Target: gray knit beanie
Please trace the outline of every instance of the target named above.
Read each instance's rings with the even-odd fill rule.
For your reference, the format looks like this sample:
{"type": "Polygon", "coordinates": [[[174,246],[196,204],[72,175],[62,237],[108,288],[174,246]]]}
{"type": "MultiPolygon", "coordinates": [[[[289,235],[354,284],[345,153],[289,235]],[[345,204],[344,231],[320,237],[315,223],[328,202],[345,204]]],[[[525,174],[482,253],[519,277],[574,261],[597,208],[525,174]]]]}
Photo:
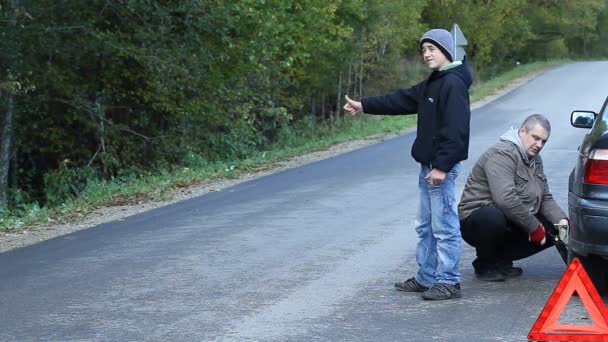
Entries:
{"type": "Polygon", "coordinates": [[[454,59],[454,40],[450,32],[444,29],[432,29],[423,34],[419,41],[419,48],[422,48],[422,44],[425,42],[429,42],[437,46],[448,59],[452,62],[454,59]]]}

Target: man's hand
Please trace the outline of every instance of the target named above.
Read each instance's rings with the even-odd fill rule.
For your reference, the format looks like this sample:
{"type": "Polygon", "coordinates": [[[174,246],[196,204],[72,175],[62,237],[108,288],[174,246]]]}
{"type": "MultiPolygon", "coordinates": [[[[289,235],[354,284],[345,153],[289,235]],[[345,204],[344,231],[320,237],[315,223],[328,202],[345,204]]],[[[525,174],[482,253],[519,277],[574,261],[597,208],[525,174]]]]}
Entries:
{"type": "Polygon", "coordinates": [[[446,177],[446,172],[443,171],[438,169],[433,168],[425,177],[425,178],[430,185],[439,185],[443,183],[446,177]]]}
{"type": "Polygon", "coordinates": [[[361,102],[355,101],[349,98],[348,95],[345,95],[346,103],[343,108],[352,115],[356,115],[358,113],[362,112],[363,110],[361,102]]]}
{"type": "Polygon", "coordinates": [[[554,225],[557,231],[559,239],[562,241],[567,242],[568,238],[569,230],[569,220],[566,216],[566,218],[561,219],[558,223],[554,225]]]}
{"type": "Polygon", "coordinates": [[[545,244],[546,240],[545,229],[543,225],[539,224],[536,229],[536,230],[532,232],[529,236],[529,241],[538,245],[542,246],[545,244]]]}

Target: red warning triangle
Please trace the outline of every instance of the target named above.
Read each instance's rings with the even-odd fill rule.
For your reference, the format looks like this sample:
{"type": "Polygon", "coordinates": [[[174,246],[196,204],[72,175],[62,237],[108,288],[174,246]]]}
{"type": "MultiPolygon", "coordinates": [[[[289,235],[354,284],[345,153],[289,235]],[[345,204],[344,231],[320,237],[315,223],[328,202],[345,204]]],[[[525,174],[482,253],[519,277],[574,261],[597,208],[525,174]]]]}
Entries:
{"type": "Polygon", "coordinates": [[[528,335],[528,341],[608,341],[608,311],[589,277],[578,258],[574,258],[569,265],[533,326],[528,335]],[[589,325],[580,325],[558,324],[558,319],[573,294],[575,290],[594,323],[589,325]]]}

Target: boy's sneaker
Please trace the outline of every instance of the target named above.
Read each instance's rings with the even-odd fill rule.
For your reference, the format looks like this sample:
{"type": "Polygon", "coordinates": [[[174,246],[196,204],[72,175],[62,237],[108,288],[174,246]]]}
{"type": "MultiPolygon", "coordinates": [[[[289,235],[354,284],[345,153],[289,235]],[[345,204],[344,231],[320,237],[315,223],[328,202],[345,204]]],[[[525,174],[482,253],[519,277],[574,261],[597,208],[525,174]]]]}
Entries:
{"type": "Polygon", "coordinates": [[[422,298],[426,300],[445,300],[455,298],[461,298],[461,290],[459,282],[455,284],[439,283],[435,283],[431,288],[421,294],[422,298]]]}
{"type": "Polygon", "coordinates": [[[395,283],[394,286],[397,290],[401,291],[410,292],[423,292],[428,290],[429,288],[423,285],[416,281],[415,277],[410,278],[404,281],[395,283]]]}

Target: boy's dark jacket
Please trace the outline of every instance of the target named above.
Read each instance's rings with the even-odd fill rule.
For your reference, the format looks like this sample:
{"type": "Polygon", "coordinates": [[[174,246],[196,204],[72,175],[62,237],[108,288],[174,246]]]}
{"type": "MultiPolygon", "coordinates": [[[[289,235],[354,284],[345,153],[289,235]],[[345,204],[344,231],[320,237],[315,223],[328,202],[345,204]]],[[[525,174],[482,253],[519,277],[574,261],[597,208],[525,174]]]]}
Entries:
{"type": "Polygon", "coordinates": [[[408,89],[401,89],[395,92],[382,96],[363,97],[361,100],[364,112],[370,114],[382,114],[393,115],[418,113],[417,134],[411,152],[414,159],[420,163],[447,172],[457,163],[468,158],[468,154],[470,119],[470,106],[468,90],[472,83],[470,68],[465,58],[461,65],[442,71],[433,71],[426,80],[408,89]]]}

